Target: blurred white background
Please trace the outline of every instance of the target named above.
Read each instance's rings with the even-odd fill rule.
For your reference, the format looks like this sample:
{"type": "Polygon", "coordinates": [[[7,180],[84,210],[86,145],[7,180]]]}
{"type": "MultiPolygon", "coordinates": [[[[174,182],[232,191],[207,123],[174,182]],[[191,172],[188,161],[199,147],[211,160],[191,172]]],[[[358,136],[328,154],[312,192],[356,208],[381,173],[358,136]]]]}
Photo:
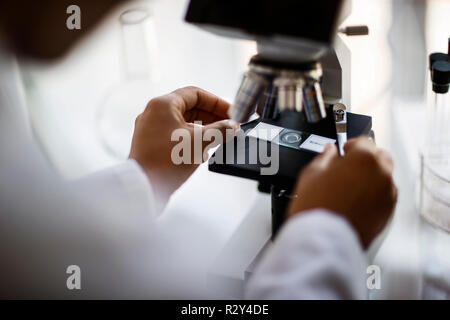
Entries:
{"type": "MultiPolygon", "coordinates": [[[[450,0],[353,0],[353,13],[345,24],[368,24],[371,34],[367,37],[343,38],[352,53],[352,111],[372,116],[378,145],[393,151],[396,161],[398,185],[409,191],[400,195],[399,208],[391,231],[398,236],[383,246],[377,261],[388,269],[405,268],[399,260],[398,250],[408,251],[410,240],[402,240],[404,235],[410,233],[411,224],[405,223],[417,215],[414,209],[414,178],[418,173],[415,164],[419,144],[423,114],[425,110],[427,54],[436,51],[446,52],[447,39],[450,35],[450,0]],[[389,263],[394,260],[396,265],[389,267],[389,263]]],[[[111,16],[67,57],[52,65],[40,65],[30,62],[23,62],[22,67],[27,91],[30,115],[38,139],[55,167],[67,178],[73,179],[114,164],[120,161],[105,150],[98,137],[96,114],[108,90],[118,84],[121,78],[121,37],[118,16],[125,8],[121,8],[111,16]]],[[[155,0],[129,3],[126,7],[149,6],[155,31],[150,33],[153,71],[158,79],[149,90],[148,99],[186,85],[199,86],[231,101],[240,83],[240,79],[255,48],[254,43],[218,37],[187,24],[183,20],[188,0],[155,0]]],[[[264,197],[256,192],[256,182],[210,173],[204,165],[173,198],[165,219],[174,221],[195,233],[202,231],[214,251],[222,246],[254,203],[264,197]]],[[[389,293],[383,293],[382,297],[389,297],[389,293]]]]}

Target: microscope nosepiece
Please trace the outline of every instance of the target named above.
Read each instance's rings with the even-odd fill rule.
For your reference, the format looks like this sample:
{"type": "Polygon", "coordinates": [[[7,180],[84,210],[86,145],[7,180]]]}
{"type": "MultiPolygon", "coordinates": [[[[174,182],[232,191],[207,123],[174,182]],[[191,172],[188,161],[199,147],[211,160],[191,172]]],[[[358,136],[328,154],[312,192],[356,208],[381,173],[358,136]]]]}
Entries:
{"type": "Polygon", "coordinates": [[[303,108],[303,93],[304,81],[302,78],[292,77],[286,77],[282,76],[274,79],[274,85],[278,90],[278,95],[277,106],[280,111],[287,110],[293,110],[301,112],[303,108]]]}
{"type": "Polygon", "coordinates": [[[261,96],[263,92],[269,84],[268,80],[252,71],[248,71],[250,72],[245,73],[240,87],[237,94],[234,102],[229,111],[229,115],[231,119],[237,122],[246,122],[255,111],[257,103],[261,96]]]}
{"type": "Polygon", "coordinates": [[[315,123],[325,118],[326,116],[326,110],[320,83],[316,81],[309,83],[305,86],[303,91],[304,93],[303,105],[306,118],[309,123],[315,123]]]}
{"type": "Polygon", "coordinates": [[[258,105],[260,114],[263,119],[269,119],[275,117],[280,112],[285,110],[290,111],[303,112],[308,123],[316,123],[326,117],[326,109],[320,83],[322,75],[322,69],[319,63],[288,64],[281,62],[265,60],[256,55],[250,62],[249,69],[244,75],[241,85],[235,98],[234,104],[230,107],[229,115],[232,120],[242,123],[248,121],[250,117],[255,111],[258,105]]]}

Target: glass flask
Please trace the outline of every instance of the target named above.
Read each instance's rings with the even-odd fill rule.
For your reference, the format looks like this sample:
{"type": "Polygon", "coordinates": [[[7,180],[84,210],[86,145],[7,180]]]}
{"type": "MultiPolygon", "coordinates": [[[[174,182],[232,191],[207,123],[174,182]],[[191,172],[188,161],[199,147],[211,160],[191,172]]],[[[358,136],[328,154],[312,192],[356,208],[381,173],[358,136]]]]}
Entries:
{"type": "Polygon", "coordinates": [[[153,16],[148,8],[142,7],[125,10],[119,17],[121,37],[121,64],[122,70],[121,81],[108,90],[98,109],[96,121],[96,125],[99,139],[103,147],[113,156],[119,159],[126,159],[129,154],[134,127],[135,119],[145,108],[149,100],[156,95],[158,75],[157,62],[156,34],[154,28],[153,16]]]}

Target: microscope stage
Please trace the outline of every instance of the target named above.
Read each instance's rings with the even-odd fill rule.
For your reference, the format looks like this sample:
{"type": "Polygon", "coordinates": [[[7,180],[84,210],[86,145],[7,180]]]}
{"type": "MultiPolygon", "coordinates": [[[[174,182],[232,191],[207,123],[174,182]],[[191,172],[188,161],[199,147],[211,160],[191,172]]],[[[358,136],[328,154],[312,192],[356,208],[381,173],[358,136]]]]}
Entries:
{"type": "MultiPolygon", "coordinates": [[[[261,122],[271,125],[302,132],[303,138],[314,135],[337,141],[336,129],[334,119],[331,108],[327,109],[327,118],[315,124],[307,123],[304,119],[302,113],[288,111],[281,113],[277,119],[273,120],[264,120],[258,119],[241,125],[241,129],[246,132],[245,143],[239,144],[236,137],[231,141],[227,142],[218,149],[210,160],[209,165],[209,171],[256,180],[265,185],[270,187],[272,185],[281,188],[289,190],[294,186],[299,173],[318,153],[303,149],[290,148],[279,144],[279,157],[271,157],[270,152],[272,142],[261,141],[258,143],[267,143],[266,154],[272,161],[278,158],[278,173],[271,175],[265,175],[261,173],[261,168],[268,168],[272,165],[264,161],[259,155],[258,148],[250,147],[252,138],[254,143],[256,138],[247,135],[254,128],[261,122]],[[245,158],[242,153],[245,152],[245,158]],[[255,159],[251,162],[249,159],[255,159]],[[220,161],[216,161],[220,157],[220,161]],[[239,146],[240,154],[238,151],[239,146]]],[[[372,119],[368,116],[351,113],[347,113],[347,135],[349,139],[363,135],[371,135],[372,119]]]]}

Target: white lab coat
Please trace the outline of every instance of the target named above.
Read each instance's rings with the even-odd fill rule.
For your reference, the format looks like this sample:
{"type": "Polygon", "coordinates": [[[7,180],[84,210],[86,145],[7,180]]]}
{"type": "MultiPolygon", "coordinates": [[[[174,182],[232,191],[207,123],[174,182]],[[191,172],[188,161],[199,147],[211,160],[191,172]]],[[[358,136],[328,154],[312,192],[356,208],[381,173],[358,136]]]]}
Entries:
{"type": "MultiPolygon", "coordinates": [[[[157,222],[158,208],[151,184],[137,163],[131,160],[118,166],[93,175],[74,183],[67,183],[60,179],[35,143],[27,120],[20,80],[14,60],[4,52],[0,50],[0,258],[0,298],[180,298],[207,297],[200,283],[203,276],[201,248],[185,248],[170,231],[161,229],[157,222]],[[66,281],[69,276],[66,271],[71,264],[81,268],[81,290],[68,290],[66,281]]],[[[246,298],[259,299],[286,298],[291,299],[314,298],[365,298],[365,265],[364,256],[353,230],[343,219],[332,213],[320,210],[296,217],[285,226],[271,250],[265,256],[252,277],[246,292],[246,298]]]]}

